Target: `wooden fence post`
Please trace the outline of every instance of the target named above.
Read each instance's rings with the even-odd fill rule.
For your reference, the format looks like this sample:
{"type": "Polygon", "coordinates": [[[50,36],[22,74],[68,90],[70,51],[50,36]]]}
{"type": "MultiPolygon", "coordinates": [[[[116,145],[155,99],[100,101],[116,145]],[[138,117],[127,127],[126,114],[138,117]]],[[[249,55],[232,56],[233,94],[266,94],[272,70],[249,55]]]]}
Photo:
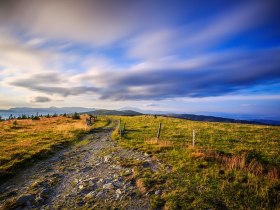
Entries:
{"type": "Polygon", "coordinates": [[[193,147],[195,147],[195,130],[193,130],[193,147]]]}
{"type": "Polygon", "coordinates": [[[160,137],[161,127],[161,123],[159,123],[159,125],[157,133],[157,144],[160,137]]]}
{"type": "Polygon", "coordinates": [[[119,133],[121,137],[122,135],[122,130],[121,123],[121,119],[119,119],[119,127],[118,125],[119,129],[119,133]]]}

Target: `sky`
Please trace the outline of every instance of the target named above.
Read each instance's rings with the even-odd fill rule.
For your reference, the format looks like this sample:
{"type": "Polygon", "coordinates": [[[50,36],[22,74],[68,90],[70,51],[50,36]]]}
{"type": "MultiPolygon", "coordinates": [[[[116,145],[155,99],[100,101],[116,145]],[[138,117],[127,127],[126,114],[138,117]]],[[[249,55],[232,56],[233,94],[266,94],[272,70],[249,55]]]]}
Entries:
{"type": "Polygon", "coordinates": [[[190,1],[162,0],[118,0],[114,1],[94,0],[0,0],[0,109],[7,109],[13,107],[47,107],[51,106],[66,107],[74,106],[113,109],[124,107],[137,107],[143,109],[187,113],[227,113],[249,115],[270,119],[280,119],[280,2],[276,0],[233,1],[215,0],[190,1]]]}

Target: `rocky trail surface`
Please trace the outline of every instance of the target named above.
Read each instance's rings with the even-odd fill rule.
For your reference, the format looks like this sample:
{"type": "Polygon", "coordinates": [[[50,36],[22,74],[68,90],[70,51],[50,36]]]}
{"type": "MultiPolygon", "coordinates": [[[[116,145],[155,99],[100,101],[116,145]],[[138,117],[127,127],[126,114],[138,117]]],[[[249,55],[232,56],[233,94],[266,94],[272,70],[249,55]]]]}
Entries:
{"type": "Polygon", "coordinates": [[[133,160],[144,163],[145,167],[150,167],[151,170],[156,171],[159,163],[148,155],[141,152],[118,147],[116,142],[111,139],[112,127],[105,127],[105,128],[93,131],[92,133],[86,134],[80,142],[74,146],[62,149],[51,157],[36,163],[31,167],[24,169],[14,177],[0,185],[0,209],[101,209],[150,209],[149,195],[140,191],[136,186],[136,182],[133,176],[134,170],[132,166],[128,166],[122,163],[127,160],[133,160]]]}

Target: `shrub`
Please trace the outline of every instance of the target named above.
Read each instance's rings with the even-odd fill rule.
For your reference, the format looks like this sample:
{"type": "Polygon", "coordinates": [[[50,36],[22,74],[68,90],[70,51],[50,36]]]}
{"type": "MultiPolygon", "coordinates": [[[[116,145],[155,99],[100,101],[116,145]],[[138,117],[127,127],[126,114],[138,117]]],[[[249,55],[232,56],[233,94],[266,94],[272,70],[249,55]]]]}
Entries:
{"type": "Polygon", "coordinates": [[[38,116],[36,116],[31,119],[33,120],[40,120],[40,117],[38,116]]]}
{"type": "Polygon", "coordinates": [[[21,119],[27,119],[27,116],[24,114],[22,114],[21,119]]]}
{"type": "Polygon", "coordinates": [[[81,119],[79,114],[76,112],[75,112],[72,117],[72,119],[75,119],[73,120],[77,119],[81,119]]]}

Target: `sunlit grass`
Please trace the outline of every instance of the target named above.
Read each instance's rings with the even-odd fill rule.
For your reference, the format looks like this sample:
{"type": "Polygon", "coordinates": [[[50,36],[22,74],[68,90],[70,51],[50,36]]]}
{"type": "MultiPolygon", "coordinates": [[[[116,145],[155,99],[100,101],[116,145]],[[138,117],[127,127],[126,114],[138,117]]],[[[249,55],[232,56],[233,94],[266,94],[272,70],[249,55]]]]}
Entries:
{"type": "MultiPolygon", "coordinates": [[[[148,116],[136,116],[134,117],[121,117],[122,122],[126,124],[126,131],[121,138],[116,130],[113,134],[113,138],[119,141],[120,145],[141,150],[151,154],[165,164],[170,167],[170,170],[164,170],[158,173],[150,173],[140,168],[136,175],[136,179],[140,179],[148,190],[153,191],[160,189],[164,192],[161,196],[152,196],[151,202],[153,207],[156,208],[164,205],[166,209],[223,209],[227,208],[232,209],[276,209],[280,207],[279,187],[280,147],[280,126],[272,126],[226,123],[200,122],[172,118],[148,116]],[[162,127],[160,139],[156,141],[157,129],[160,122],[162,123],[162,127]],[[195,148],[192,147],[193,129],[196,134],[195,141],[195,148]]],[[[120,117],[114,117],[117,121],[120,117]]]]}
{"type": "Polygon", "coordinates": [[[92,129],[102,127],[108,122],[103,118],[94,123],[94,125],[90,127],[85,124],[86,115],[83,115],[80,120],[75,120],[70,117],[65,117],[61,116],[48,118],[43,116],[40,120],[33,120],[29,119],[21,120],[12,120],[0,122],[0,175],[4,175],[8,172],[10,172],[24,162],[29,162],[27,161],[34,157],[43,157],[54,149],[59,145],[66,144],[78,139],[81,135],[88,132],[92,129]]]}

